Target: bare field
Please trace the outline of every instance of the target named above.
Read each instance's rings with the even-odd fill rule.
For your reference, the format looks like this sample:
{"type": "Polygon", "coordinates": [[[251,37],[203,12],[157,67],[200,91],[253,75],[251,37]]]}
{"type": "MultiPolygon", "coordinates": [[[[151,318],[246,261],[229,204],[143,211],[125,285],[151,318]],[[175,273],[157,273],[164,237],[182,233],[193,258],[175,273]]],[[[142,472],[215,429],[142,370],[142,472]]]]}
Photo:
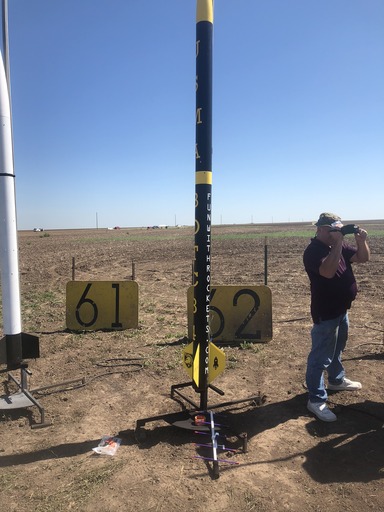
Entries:
{"type": "MultiPolygon", "coordinates": [[[[302,253],[315,229],[307,224],[214,226],[212,240],[212,281],[214,285],[264,285],[264,245],[267,236],[268,256],[268,284],[273,296],[273,340],[266,344],[248,343],[224,347],[227,361],[226,370],[213,383],[225,392],[224,398],[210,391],[209,405],[259,395],[266,398],[261,405],[248,401],[221,411],[227,422],[248,435],[248,453],[222,454],[240,465],[220,464],[220,478],[214,481],[204,460],[193,458],[197,454],[195,433],[158,421],[146,425],[146,439],[139,445],[134,434],[136,420],[181,410],[180,404],[170,398],[171,385],[189,381],[181,363],[182,350],[187,342],[187,289],[190,285],[193,253],[193,228],[49,231],[19,233],[23,330],[40,337],[41,358],[30,362],[30,390],[74,379],[83,379],[83,383],[35,393],[52,425],[46,428],[30,429],[40,418],[36,407],[14,411],[0,411],[0,510],[35,512],[82,511],[169,512],[203,508],[213,512],[338,511],[384,510],[384,422],[383,387],[384,220],[359,223],[368,231],[372,257],[369,263],[354,267],[360,293],[350,312],[350,337],[344,359],[350,377],[362,381],[362,391],[334,393],[330,401],[339,417],[336,423],[322,424],[307,412],[304,376],[310,342],[309,285],[302,263],[302,253]],[[71,280],[74,257],[76,281],[131,280],[133,261],[139,289],[139,328],[121,331],[69,332],[66,328],[66,283],[71,280]],[[98,456],[92,450],[105,434],[120,435],[124,441],[114,457],[98,456]]],[[[4,372],[2,378],[4,395],[15,391],[4,372]]]]}

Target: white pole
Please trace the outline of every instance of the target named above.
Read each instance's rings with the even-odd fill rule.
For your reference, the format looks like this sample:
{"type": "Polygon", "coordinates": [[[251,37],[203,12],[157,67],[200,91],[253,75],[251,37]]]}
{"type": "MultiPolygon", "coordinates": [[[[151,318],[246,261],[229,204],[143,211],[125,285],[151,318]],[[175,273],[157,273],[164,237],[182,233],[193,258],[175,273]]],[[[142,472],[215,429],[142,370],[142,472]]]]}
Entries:
{"type": "Polygon", "coordinates": [[[13,152],[10,101],[3,59],[1,57],[0,68],[0,243],[1,247],[0,251],[3,316],[4,335],[21,333],[20,293],[18,255],[15,188],[15,179],[13,161],[13,152]]]}
{"type": "Polygon", "coordinates": [[[23,358],[34,358],[39,357],[39,342],[38,337],[28,334],[22,333],[18,251],[15,187],[12,126],[8,48],[8,17],[7,0],[2,0],[2,6],[3,54],[0,56],[0,274],[2,293],[3,332],[5,336],[0,341],[0,363],[7,363],[8,369],[21,368],[23,358]],[[2,58],[5,54],[5,64],[2,58]]]}

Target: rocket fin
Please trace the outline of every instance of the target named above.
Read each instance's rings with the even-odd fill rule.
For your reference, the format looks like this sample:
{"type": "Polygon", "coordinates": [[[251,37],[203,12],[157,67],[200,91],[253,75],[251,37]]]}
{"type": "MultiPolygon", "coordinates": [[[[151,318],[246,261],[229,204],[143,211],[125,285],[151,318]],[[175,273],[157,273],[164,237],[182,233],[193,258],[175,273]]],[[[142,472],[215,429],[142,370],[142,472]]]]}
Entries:
{"type": "Polygon", "coordinates": [[[7,364],[9,369],[14,369],[19,368],[23,359],[32,359],[40,357],[39,342],[39,337],[25,333],[18,333],[20,334],[6,335],[0,340],[0,364],[7,364]]]}
{"type": "Polygon", "coordinates": [[[224,371],[225,367],[225,354],[223,350],[222,350],[211,342],[209,345],[209,364],[208,383],[210,383],[220,374],[224,371]]]}
{"type": "Polygon", "coordinates": [[[197,386],[199,385],[199,363],[200,349],[200,345],[197,346],[196,354],[193,354],[193,348],[194,343],[192,342],[186,346],[183,350],[183,365],[187,373],[197,386]]]}

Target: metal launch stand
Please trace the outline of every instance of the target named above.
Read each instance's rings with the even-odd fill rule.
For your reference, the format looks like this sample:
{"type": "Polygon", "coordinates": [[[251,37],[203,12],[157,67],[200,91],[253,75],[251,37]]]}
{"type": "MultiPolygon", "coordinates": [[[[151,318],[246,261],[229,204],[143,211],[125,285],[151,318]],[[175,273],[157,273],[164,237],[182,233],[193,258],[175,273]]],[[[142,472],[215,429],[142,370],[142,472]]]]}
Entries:
{"type": "MultiPolygon", "coordinates": [[[[260,394],[248,398],[224,402],[208,407],[207,400],[207,389],[201,393],[201,401],[200,406],[188,397],[179,391],[188,387],[193,387],[193,382],[187,382],[171,386],[171,398],[178,401],[181,399],[191,406],[189,410],[182,404],[183,410],[178,412],[168,413],[156,416],[149,417],[137,420],[135,431],[135,437],[138,443],[144,442],[146,438],[146,431],[144,428],[146,424],[152,422],[163,421],[171,425],[193,431],[199,434],[206,433],[211,435],[213,441],[220,432],[226,433],[230,436],[235,436],[241,445],[241,452],[246,453],[248,448],[247,441],[248,437],[246,432],[239,433],[227,426],[215,425],[213,421],[213,410],[247,402],[253,402],[257,405],[261,405],[263,401],[260,394]],[[210,417],[212,421],[198,421],[202,415],[208,418],[210,417]],[[207,405],[207,407],[201,408],[202,403],[207,405]]],[[[210,445],[205,445],[213,449],[213,457],[196,457],[212,462],[212,475],[215,479],[219,477],[219,462],[232,463],[226,460],[218,460],[215,449],[215,441],[210,445]]],[[[207,387],[222,396],[226,393],[211,384],[207,387]]],[[[124,430],[119,434],[124,436],[124,430]]],[[[221,410],[220,415],[225,413],[221,410]]]]}
{"type": "MultiPolygon", "coordinates": [[[[79,381],[83,384],[85,384],[85,377],[56,384],[30,390],[28,386],[28,377],[32,374],[28,369],[28,364],[23,362],[20,366],[20,380],[17,380],[12,374],[8,372],[8,381],[12,382],[17,386],[18,390],[16,393],[0,396],[0,411],[8,411],[27,408],[34,406],[38,408],[40,415],[40,422],[31,424],[31,428],[34,429],[46,427],[52,425],[52,423],[45,420],[45,409],[33,395],[35,393],[60,386],[72,384],[79,381]]],[[[7,372],[9,370],[4,370],[0,372],[1,373],[7,372]]]]}
{"type": "Polygon", "coordinates": [[[18,380],[10,373],[8,373],[8,380],[13,382],[17,387],[19,391],[13,394],[5,395],[0,396],[0,410],[13,410],[31,407],[35,405],[38,409],[40,414],[40,422],[32,425],[31,428],[39,428],[51,425],[52,424],[45,421],[45,410],[33,396],[28,388],[28,376],[32,375],[28,369],[28,365],[23,363],[20,367],[20,380],[18,380]]]}
{"type": "MultiPolygon", "coordinates": [[[[146,437],[143,427],[148,423],[158,421],[164,421],[169,424],[187,429],[195,429],[193,418],[195,414],[221,408],[248,402],[253,402],[258,405],[260,405],[260,394],[243,399],[236,400],[219,403],[211,406],[201,407],[188,397],[183,394],[178,390],[193,386],[193,382],[185,382],[187,383],[176,384],[171,386],[171,398],[178,401],[179,401],[179,397],[193,407],[191,409],[187,409],[185,405],[182,405],[183,409],[178,412],[169,413],[140,419],[136,421],[135,436],[138,442],[144,441],[146,437]]],[[[226,393],[211,384],[208,387],[220,395],[222,396],[226,393]]]]}

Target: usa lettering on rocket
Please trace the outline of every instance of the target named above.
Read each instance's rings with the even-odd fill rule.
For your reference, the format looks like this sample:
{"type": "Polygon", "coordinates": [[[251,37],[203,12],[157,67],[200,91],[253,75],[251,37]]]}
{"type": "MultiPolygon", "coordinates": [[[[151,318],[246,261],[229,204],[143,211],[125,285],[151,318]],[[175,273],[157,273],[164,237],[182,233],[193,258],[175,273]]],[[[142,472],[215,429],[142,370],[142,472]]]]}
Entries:
{"type": "Polygon", "coordinates": [[[225,369],[225,355],[223,351],[212,343],[211,322],[211,243],[212,199],[212,50],[213,22],[213,0],[197,0],[196,21],[196,75],[195,146],[195,214],[194,269],[193,286],[188,289],[188,311],[193,318],[189,317],[189,333],[191,341],[183,350],[183,365],[186,371],[191,378],[194,390],[200,394],[200,411],[207,410],[208,404],[208,386],[220,393],[211,383],[225,369]]]}

